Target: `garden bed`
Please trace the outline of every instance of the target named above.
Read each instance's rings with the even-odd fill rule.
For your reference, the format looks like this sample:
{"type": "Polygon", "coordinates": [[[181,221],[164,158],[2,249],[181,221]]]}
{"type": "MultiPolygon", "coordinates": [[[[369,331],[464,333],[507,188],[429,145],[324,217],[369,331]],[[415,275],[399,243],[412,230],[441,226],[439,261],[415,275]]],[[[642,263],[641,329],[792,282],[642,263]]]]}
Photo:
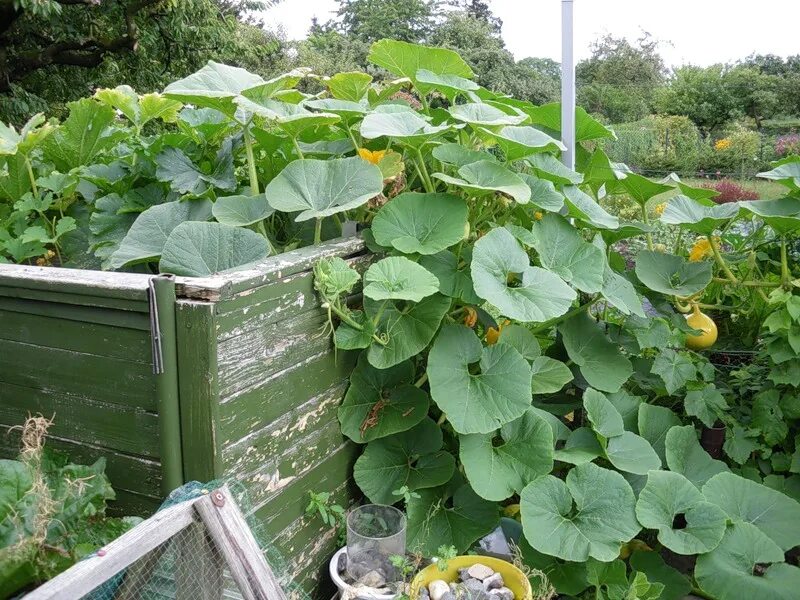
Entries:
{"type": "Polygon", "coordinates": [[[341,256],[353,265],[364,261],[363,242],[350,237],[275,256],[241,270],[200,278],[176,278],[173,283],[157,284],[164,374],[154,376],[148,293],[151,277],[146,275],[7,265],[0,265],[0,346],[4,357],[0,365],[0,456],[13,457],[18,451],[18,436],[9,434],[32,412],[55,418],[47,444],[85,463],[105,456],[108,475],[117,493],[113,513],[148,515],[159,505],[165,492],[186,481],[233,478],[247,485],[254,512],[265,524],[276,548],[285,556],[292,556],[292,576],[307,589],[314,587],[335,544],[333,532],[303,511],[309,490],[330,490],[334,500],[345,506],[354,495],[349,479],[358,449],[341,434],[335,415],[353,366],[352,354],[340,351],[336,357],[323,327],[327,318],[314,294],[311,267],[322,257],[341,256]]]}

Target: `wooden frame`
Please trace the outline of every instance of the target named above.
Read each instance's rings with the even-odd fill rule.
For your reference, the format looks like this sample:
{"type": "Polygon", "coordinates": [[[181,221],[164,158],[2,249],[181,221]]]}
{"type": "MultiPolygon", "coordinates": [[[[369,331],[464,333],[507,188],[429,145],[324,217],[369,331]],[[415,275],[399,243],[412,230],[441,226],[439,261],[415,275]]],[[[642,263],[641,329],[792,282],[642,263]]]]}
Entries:
{"type": "MultiPolygon", "coordinates": [[[[208,560],[203,570],[207,573],[210,565],[218,571],[217,582],[223,580],[223,571],[227,569],[245,600],[286,600],[286,597],[226,485],[204,496],[164,509],[115,540],[92,557],[82,561],[25,596],[26,600],[77,600],[131,566],[150,552],[157,551],[160,546],[185,530],[193,528],[200,534],[207,532],[217,552],[206,552],[204,557],[193,556],[192,560],[208,560]]],[[[223,590],[204,587],[204,600],[220,599],[223,590]]],[[[128,593],[136,590],[127,590],[124,582],[115,597],[128,597],[128,593]]],[[[191,569],[185,569],[184,577],[192,577],[191,569]]],[[[181,599],[179,584],[177,598],[181,599]]]]}

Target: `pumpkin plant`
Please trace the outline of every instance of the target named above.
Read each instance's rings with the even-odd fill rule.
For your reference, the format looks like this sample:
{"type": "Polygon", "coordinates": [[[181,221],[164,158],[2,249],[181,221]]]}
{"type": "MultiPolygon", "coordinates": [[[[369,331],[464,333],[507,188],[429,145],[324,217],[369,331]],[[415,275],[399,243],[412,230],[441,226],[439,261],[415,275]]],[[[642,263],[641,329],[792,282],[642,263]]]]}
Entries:
{"type": "Polygon", "coordinates": [[[450,52],[383,40],[373,46],[370,58],[395,76],[408,78],[421,108],[391,103],[374,106],[352,123],[369,149],[399,153],[409,173],[399,194],[371,208],[365,239],[377,256],[362,274],[339,258],[324,259],[315,268],[315,285],[329,313],[336,348],[361,352],[339,414],[343,434],[365,447],[354,468],[355,481],[371,502],[397,503],[396,489],[412,491],[404,497],[410,550],[431,555],[444,543],[463,553],[499,524],[504,507],[520,515],[522,560],[548,577],[560,594],[600,598],[679,598],[689,592],[726,600],[747,595],[789,598],[800,581],[800,569],[781,553],[800,544],[800,502],[748,476],[738,463],[713,459],[701,445],[697,429],[728,414],[727,389],[706,356],[692,350],[697,324],[678,309],[703,309],[702,295],[717,278],[733,284],[721,261],[690,261],[679,247],[672,255],[651,247],[637,254],[635,270],[629,271],[614,245],[627,238],[646,238],[652,227],[647,221],[624,223],[601,206],[604,192],[623,189],[642,204],[675,186],[684,192],[666,206],[664,220],[710,238],[740,209],[717,209],[686,194],[681,182],[654,183],[613,162],[590,142],[614,134],[581,110],[577,114],[580,149],[577,172],[560,163],[558,106],[537,107],[475,86],[466,65],[450,52]],[[697,557],[696,570],[677,570],[674,555],[697,557]]]}

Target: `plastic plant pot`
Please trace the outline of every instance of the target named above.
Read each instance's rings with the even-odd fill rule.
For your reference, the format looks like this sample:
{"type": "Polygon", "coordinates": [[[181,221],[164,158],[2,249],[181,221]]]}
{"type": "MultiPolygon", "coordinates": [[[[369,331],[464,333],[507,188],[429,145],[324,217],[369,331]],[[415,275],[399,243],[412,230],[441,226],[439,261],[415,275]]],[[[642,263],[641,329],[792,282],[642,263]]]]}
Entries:
{"type": "Polygon", "coordinates": [[[396,593],[382,594],[373,594],[362,588],[358,589],[344,581],[338,571],[338,565],[339,557],[347,551],[347,547],[343,547],[334,554],[329,563],[329,574],[331,579],[337,588],[339,593],[339,598],[367,598],[371,600],[393,600],[400,595],[396,593]]]}
{"type": "Polygon", "coordinates": [[[359,581],[374,570],[389,583],[399,580],[400,573],[391,563],[390,557],[395,555],[404,556],[406,539],[406,518],[403,512],[391,506],[372,504],[357,507],[348,514],[347,521],[347,574],[355,581],[359,581]]]}

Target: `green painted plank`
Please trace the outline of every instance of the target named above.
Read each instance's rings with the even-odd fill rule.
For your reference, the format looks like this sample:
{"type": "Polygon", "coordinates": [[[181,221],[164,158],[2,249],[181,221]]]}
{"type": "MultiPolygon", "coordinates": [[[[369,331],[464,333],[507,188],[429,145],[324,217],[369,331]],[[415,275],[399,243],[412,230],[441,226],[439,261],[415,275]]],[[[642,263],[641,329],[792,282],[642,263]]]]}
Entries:
{"type": "Polygon", "coordinates": [[[1,286],[0,291],[0,297],[41,301],[82,306],[87,306],[143,313],[149,312],[149,305],[146,300],[105,297],[100,295],[80,294],[69,293],[56,287],[51,290],[28,289],[17,287],[1,286]]]}
{"type": "Polygon", "coordinates": [[[0,287],[14,287],[31,290],[49,291],[106,298],[111,298],[146,301],[150,276],[145,274],[87,270],[24,265],[2,264],[0,268],[0,287]]]}
{"type": "Polygon", "coordinates": [[[60,319],[91,323],[105,324],[120,328],[136,329],[149,332],[150,330],[149,317],[147,313],[139,313],[89,306],[82,306],[52,302],[11,298],[0,296],[0,310],[29,314],[33,314],[60,319]]]}
{"type": "Polygon", "coordinates": [[[150,365],[152,361],[150,336],[149,332],[140,331],[108,325],[68,320],[58,318],[0,310],[0,338],[7,340],[40,346],[55,348],[99,356],[105,356],[150,365]]]}
{"type": "Polygon", "coordinates": [[[107,513],[110,516],[137,516],[145,518],[152,516],[158,509],[162,502],[160,499],[142,495],[123,489],[116,489],[116,500],[109,502],[107,513]]]}
{"type": "Polygon", "coordinates": [[[301,272],[310,270],[320,259],[332,256],[345,257],[363,253],[365,248],[363,240],[358,237],[333,239],[320,245],[306,247],[270,257],[262,261],[238,269],[204,278],[177,278],[177,289],[179,297],[215,302],[231,298],[242,292],[263,286],[301,272]]]}
{"type": "Polygon", "coordinates": [[[309,419],[316,422],[323,416],[313,414],[320,399],[328,398],[330,390],[339,393],[333,400],[337,405],[343,396],[357,353],[340,353],[336,358],[332,352],[325,351],[282,372],[276,377],[222,404],[219,415],[219,432],[222,445],[227,446],[279,421],[288,423],[295,428],[307,428],[309,419]]]}
{"type": "Polygon", "coordinates": [[[260,386],[271,380],[272,376],[292,366],[311,358],[324,351],[334,351],[330,332],[325,330],[327,315],[322,311],[314,311],[291,320],[283,324],[248,332],[243,335],[223,341],[218,344],[219,385],[220,397],[223,402],[254,387],[260,386]]]}
{"type": "MultiPolygon", "coordinates": [[[[150,364],[130,362],[113,358],[4,340],[0,340],[0,382],[39,390],[51,396],[57,396],[63,393],[90,401],[94,399],[124,407],[134,407],[153,412],[157,410],[155,398],[155,385],[150,364]]],[[[0,399],[11,393],[0,387],[0,399]]]]}
{"type": "MultiPolygon", "coordinates": [[[[46,438],[46,447],[66,453],[72,462],[83,464],[91,464],[101,457],[106,457],[106,473],[116,490],[127,490],[151,498],[154,502],[159,501],[161,472],[158,461],[113,451],[109,449],[51,435],[46,438]]],[[[0,458],[16,458],[20,447],[20,437],[21,429],[0,424],[0,458]]]]}
{"type": "Polygon", "coordinates": [[[219,424],[218,410],[219,404],[217,349],[214,336],[216,329],[215,305],[210,303],[185,301],[178,301],[176,307],[180,411],[185,481],[207,481],[218,477],[221,473],[219,450],[216,431],[219,424]]]}
{"type": "MultiPolygon", "coordinates": [[[[219,340],[237,336],[249,330],[261,328],[279,322],[320,307],[320,301],[313,287],[313,272],[305,271],[261,287],[244,291],[228,300],[219,303],[219,340]]],[[[373,260],[373,255],[363,255],[347,259],[348,264],[362,273],[373,260]]]]}
{"type": "Polygon", "coordinates": [[[158,457],[158,415],[139,408],[71,396],[57,389],[36,389],[5,383],[0,386],[0,423],[10,426],[21,425],[29,415],[39,413],[55,421],[50,429],[52,435],[69,440],[86,443],[117,451],[148,457],[158,457]]]}
{"type": "Polygon", "coordinates": [[[302,478],[310,471],[327,458],[336,450],[344,445],[344,440],[338,428],[338,423],[331,423],[328,427],[321,429],[298,441],[297,446],[272,459],[254,471],[243,472],[236,463],[225,464],[225,474],[234,476],[246,486],[253,504],[258,506],[280,495],[286,487],[296,480],[302,478]]]}

